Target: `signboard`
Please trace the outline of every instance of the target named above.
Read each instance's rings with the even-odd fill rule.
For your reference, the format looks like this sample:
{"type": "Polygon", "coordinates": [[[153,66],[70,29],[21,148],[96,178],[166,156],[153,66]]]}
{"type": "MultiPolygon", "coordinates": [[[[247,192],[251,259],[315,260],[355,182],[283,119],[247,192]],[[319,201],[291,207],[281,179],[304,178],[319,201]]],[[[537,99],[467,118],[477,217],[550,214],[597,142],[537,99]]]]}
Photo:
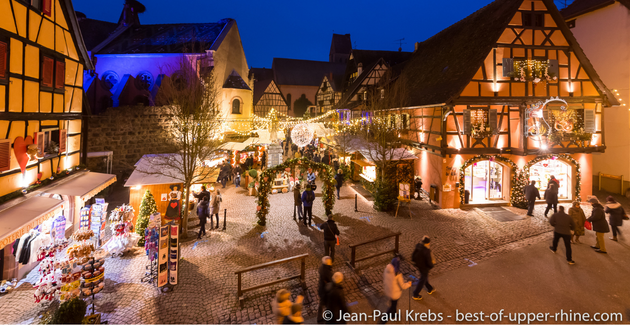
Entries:
{"type": "Polygon", "coordinates": [[[55,234],[54,239],[64,239],[65,237],[66,220],[65,216],[61,215],[60,215],[55,218],[53,223],[54,231],[55,234]]]}
{"type": "Polygon", "coordinates": [[[410,184],[408,183],[399,183],[399,187],[398,185],[399,191],[398,200],[401,201],[407,202],[410,201],[410,184]]]}
{"type": "Polygon", "coordinates": [[[179,245],[178,236],[179,226],[175,225],[172,225],[170,235],[169,261],[169,283],[172,285],[176,285],[178,279],[177,275],[178,269],[179,245]]]}
{"type": "Polygon", "coordinates": [[[158,287],[161,287],[168,283],[168,269],[169,241],[169,226],[165,226],[160,228],[159,244],[158,251],[158,287]]]}

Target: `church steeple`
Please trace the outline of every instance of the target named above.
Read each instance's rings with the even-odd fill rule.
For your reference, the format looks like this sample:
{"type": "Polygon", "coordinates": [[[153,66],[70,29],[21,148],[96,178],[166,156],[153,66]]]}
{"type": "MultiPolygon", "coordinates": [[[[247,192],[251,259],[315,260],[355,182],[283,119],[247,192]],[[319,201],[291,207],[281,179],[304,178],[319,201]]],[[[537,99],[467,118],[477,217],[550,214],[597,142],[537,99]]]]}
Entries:
{"type": "Polygon", "coordinates": [[[145,12],[146,8],[143,4],[136,0],[126,0],[124,5],[123,10],[119,19],[118,24],[124,26],[136,25],[140,25],[138,14],[145,12]]]}

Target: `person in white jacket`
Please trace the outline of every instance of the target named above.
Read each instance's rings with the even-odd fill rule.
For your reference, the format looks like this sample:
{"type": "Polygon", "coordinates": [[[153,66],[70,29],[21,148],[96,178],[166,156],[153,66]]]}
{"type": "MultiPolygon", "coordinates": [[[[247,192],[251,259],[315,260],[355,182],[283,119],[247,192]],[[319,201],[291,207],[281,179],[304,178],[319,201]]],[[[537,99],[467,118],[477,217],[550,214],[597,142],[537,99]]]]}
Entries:
{"type": "Polygon", "coordinates": [[[387,311],[388,316],[383,318],[381,323],[386,323],[388,321],[395,320],[400,321],[400,319],[394,319],[396,316],[397,301],[401,298],[402,291],[407,289],[411,286],[411,282],[404,282],[402,274],[400,271],[400,261],[399,257],[395,257],[385,268],[383,278],[383,282],[384,294],[391,300],[390,306],[387,311]]]}

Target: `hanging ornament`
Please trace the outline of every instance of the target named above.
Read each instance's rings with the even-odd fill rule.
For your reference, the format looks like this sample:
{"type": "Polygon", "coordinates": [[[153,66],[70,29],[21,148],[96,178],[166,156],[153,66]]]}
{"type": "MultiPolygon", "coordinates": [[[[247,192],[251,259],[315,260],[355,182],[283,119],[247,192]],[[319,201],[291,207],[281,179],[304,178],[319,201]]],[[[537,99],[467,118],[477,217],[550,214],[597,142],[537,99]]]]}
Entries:
{"type": "Polygon", "coordinates": [[[301,148],[306,146],[312,141],[314,136],[314,132],[312,128],[308,124],[304,123],[300,123],[294,127],[291,133],[291,139],[297,146],[301,148]]]}

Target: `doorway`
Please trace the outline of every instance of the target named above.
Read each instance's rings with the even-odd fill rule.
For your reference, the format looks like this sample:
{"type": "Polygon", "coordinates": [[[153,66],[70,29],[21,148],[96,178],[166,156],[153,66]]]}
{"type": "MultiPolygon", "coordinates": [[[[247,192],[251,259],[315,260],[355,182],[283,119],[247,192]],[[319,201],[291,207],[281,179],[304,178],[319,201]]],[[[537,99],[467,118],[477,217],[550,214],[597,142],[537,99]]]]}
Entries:
{"type": "Polygon", "coordinates": [[[493,161],[479,161],[466,168],[465,173],[465,189],[469,191],[470,195],[470,202],[477,203],[486,201],[501,200],[503,199],[503,191],[504,185],[503,178],[503,166],[493,161]]]}

